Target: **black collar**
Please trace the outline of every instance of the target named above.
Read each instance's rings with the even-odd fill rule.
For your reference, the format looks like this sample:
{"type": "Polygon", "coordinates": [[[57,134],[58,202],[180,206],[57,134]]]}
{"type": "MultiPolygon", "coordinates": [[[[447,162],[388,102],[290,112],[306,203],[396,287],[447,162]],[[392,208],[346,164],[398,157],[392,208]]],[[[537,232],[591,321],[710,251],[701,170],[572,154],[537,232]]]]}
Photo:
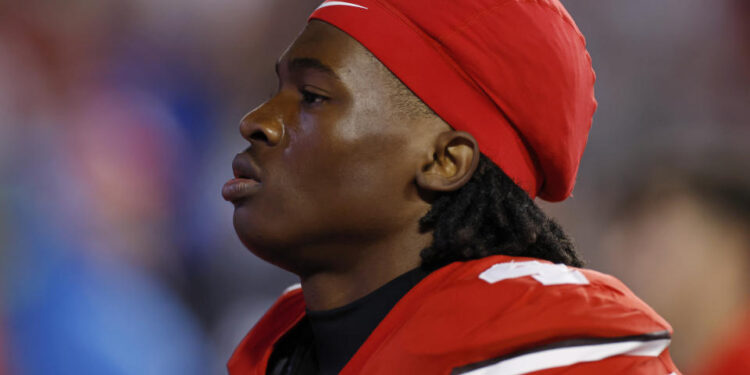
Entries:
{"type": "Polygon", "coordinates": [[[313,335],[315,352],[321,375],[338,374],[398,301],[427,275],[427,272],[418,267],[394,279],[367,295],[349,304],[335,309],[323,311],[307,311],[307,316],[313,335]]]}

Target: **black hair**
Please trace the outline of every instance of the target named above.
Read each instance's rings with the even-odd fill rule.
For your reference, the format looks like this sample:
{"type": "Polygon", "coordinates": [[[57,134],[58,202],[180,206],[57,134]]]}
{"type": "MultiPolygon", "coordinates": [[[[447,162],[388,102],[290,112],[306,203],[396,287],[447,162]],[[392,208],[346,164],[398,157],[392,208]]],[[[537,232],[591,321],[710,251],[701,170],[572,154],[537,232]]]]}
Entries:
{"type": "Polygon", "coordinates": [[[481,153],[478,168],[467,183],[458,190],[440,195],[433,202],[430,210],[420,221],[420,230],[425,231],[433,231],[433,243],[421,251],[422,269],[433,270],[455,261],[464,261],[499,254],[537,258],[572,266],[581,267],[584,263],[575,251],[573,243],[555,221],[547,216],[521,188],[517,185],[495,164],[481,153]]]}

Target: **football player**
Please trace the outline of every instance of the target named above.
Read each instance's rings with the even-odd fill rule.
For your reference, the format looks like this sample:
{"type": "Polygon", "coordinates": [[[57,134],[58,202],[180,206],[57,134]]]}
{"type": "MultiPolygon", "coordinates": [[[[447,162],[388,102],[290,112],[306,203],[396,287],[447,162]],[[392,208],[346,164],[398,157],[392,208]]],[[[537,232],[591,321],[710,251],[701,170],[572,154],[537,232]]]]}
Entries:
{"type": "Polygon", "coordinates": [[[668,349],[672,328],[614,277],[581,268],[583,264],[563,230],[534,203],[535,197],[558,202],[570,196],[595,109],[594,74],[582,34],[558,0],[349,0],[324,2],[314,12],[304,30],[279,59],[276,68],[279,84],[275,95],[241,119],[240,132],[250,145],[233,162],[234,177],[222,188],[223,197],[234,204],[234,226],[241,240],[256,256],[298,275],[302,286],[289,288],[241,342],[227,365],[231,374],[625,374],[676,374],[668,349]]]}

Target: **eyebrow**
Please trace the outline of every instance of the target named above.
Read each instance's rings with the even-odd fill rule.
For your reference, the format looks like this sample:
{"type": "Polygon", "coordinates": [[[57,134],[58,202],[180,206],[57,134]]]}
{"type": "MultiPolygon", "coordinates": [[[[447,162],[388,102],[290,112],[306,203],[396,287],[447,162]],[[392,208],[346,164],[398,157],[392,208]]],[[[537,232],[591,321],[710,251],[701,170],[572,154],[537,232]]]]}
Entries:
{"type": "MultiPolygon", "coordinates": [[[[289,71],[303,70],[307,69],[311,69],[325,74],[337,80],[341,80],[338,76],[333,70],[332,68],[326,65],[319,60],[314,58],[293,58],[289,63],[289,71]]],[[[277,62],[275,66],[276,73],[278,75],[280,67],[280,62],[277,62]]]]}

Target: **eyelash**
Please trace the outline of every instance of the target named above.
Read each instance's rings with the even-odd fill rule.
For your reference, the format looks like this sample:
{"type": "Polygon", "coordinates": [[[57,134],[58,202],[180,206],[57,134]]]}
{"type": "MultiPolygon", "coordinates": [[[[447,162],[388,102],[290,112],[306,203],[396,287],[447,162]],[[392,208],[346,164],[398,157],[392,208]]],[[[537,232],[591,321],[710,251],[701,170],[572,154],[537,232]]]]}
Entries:
{"type": "Polygon", "coordinates": [[[302,96],[302,102],[307,105],[313,105],[320,104],[329,99],[327,97],[317,94],[316,94],[304,89],[299,89],[302,96]]]}

